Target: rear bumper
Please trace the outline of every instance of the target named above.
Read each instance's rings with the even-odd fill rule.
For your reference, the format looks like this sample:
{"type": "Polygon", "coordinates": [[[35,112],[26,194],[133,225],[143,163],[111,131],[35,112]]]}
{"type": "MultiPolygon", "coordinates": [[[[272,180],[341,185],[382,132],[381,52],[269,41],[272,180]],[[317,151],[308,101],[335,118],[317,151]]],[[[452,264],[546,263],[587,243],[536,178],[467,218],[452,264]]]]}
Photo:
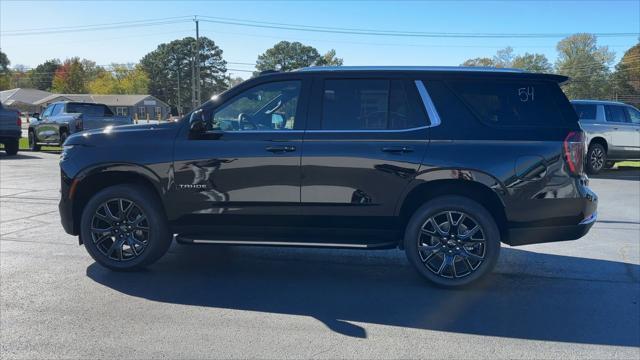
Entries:
{"type": "Polygon", "coordinates": [[[586,235],[597,219],[597,213],[594,213],[576,225],[539,227],[519,228],[515,228],[509,229],[509,245],[515,246],[539,243],[554,242],[560,241],[575,240],[580,238],[586,235]]]}
{"type": "MultiPolygon", "coordinates": [[[[541,224],[539,223],[528,226],[513,226],[508,228],[508,236],[505,242],[513,246],[571,240],[576,240],[586,235],[597,219],[597,207],[598,197],[589,188],[583,187],[584,197],[578,202],[579,206],[573,208],[573,212],[581,214],[581,218],[569,217],[559,220],[559,222],[551,222],[546,221],[541,224]],[[566,219],[576,219],[572,221],[566,219]]],[[[557,206],[562,209],[565,206],[557,206]]],[[[572,201],[571,205],[576,205],[572,201]]]]}
{"type": "Polygon", "coordinates": [[[5,129],[0,129],[0,140],[8,140],[19,139],[21,136],[21,130],[19,129],[13,129],[9,130],[5,129]]]}

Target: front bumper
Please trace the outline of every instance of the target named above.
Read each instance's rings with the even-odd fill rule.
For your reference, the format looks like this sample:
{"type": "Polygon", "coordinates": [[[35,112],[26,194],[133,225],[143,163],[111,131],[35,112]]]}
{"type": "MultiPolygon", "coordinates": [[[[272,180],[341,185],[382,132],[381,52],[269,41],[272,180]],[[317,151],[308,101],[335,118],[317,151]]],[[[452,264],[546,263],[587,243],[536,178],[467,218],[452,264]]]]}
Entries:
{"type": "Polygon", "coordinates": [[[69,178],[61,170],[61,186],[60,190],[61,196],[59,204],[59,212],[62,226],[67,233],[71,235],[78,235],[78,232],[74,223],[73,200],[70,198],[71,190],[73,184],[73,180],[69,178]]]}

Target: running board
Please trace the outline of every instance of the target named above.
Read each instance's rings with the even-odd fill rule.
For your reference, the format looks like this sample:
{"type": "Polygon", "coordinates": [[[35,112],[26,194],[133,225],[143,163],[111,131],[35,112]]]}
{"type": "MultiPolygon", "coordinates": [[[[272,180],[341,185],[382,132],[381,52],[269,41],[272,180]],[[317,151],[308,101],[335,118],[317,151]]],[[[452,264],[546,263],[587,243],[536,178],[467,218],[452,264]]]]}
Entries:
{"type": "Polygon", "coordinates": [[[243,240],[232,240],[210,239],[197,239],[185,236],[176,235],[175,239],[178,243],[187,244],[205,244],[228,245],[239,245],[262,246],[296,247],[334,248],[359,249],[393,248],[397,247],[398,243],[397,241],[393,241],[381,243],[364,244],[344,243],[306,242],[284,241],[243,240]]]}

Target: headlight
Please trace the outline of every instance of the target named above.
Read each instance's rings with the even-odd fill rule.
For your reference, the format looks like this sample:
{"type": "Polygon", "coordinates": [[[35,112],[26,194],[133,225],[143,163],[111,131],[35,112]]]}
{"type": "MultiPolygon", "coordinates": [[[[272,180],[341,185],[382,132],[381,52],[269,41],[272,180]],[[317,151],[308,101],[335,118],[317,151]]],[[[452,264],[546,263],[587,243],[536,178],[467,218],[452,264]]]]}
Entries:
{"type": "Polygon", "coordinates": [[[79,145],[64,145],[63,148],[63,150],[61,154],[61,160],[69,159],[72,149],[79,147],[79,145]]]}

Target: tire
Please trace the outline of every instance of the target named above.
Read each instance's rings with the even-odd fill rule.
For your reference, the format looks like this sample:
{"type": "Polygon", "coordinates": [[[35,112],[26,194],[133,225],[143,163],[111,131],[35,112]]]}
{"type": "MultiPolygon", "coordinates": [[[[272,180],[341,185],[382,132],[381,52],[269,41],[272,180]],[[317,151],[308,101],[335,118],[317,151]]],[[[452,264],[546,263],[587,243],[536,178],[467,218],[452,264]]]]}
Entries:
{"type": "Polygon", "coordinates": [[[589,174],[597,174],[603,170],[607,161],[607,156],[606,151],[603,145],[599,143],[592,143],[589,147],[587,154],[586,163],[586,169],[589,174]]]}
{"type": "Polygon", "coordinates": [[[4,147],[6,154],[11,156],[17,154],[19,149],[19,139],[13,139],[4,143],[4,147]]]}
{"type": "Polygon", "coordinates": [[[60,133],[60,142],[59,146],[62,147],[68,136],[68,132],[66,130],[62,130],[60,133]]]}
{"type": "Polygon", "coordinates": [[[158,198],[153,192],[142,186],[130,184],[123,184],[109,187],[99,192],[89,200],[82,212],[80,235],[88,252],[94,260],[104,267],[118,271],[130,271],[140,269],[155,262],[166,253],[171,243],[172,237],[168,229],[167,221],[158,198]],[[105,210],[106,203],[113,217],[105,210]],[[102,231],[92,231],[92,225],[102,231]],[[131,203],[135,208],[128,207],[131,203]]]}
{"type": "Polygon", "coordinates": [[[30,150],[35,151],[40,151],[40,145],[37,145],[36,142],[35,132],[33,131],[29,131],[28,134],[28,141],[30,150]]]}
{"type": "Polygon", "coordinates": [[[406,255],[409,261],[422,276],[437,286],[448,288],[462,287],[477,282],[491,272],[497,261],[500,251],[500,232],[492,215],[480,204],[466,197],[450,195],[436,198],[426,203],[415,212],[409,221],[405,231],[404,246],[406,255]],[[453,223],[454,227],[445,225],[453,223]],[[440,226],[435,228],[434,223],[440,226]]]}

